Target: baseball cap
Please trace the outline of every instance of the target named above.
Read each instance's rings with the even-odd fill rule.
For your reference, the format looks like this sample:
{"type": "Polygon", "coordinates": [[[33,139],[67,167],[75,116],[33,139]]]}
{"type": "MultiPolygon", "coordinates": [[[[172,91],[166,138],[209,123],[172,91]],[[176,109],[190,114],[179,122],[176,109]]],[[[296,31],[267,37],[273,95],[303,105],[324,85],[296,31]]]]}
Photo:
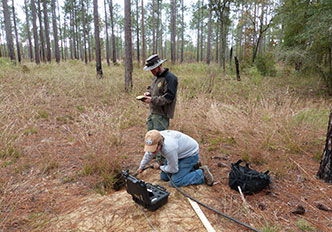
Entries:
{"type": "Polygon", "coordinates": [[[158,144],[162,138],[162,137],[159,131],[157,130],[151,130],[147,132],[145,136],[145,142],[144,151],[147,152],[155,152],[158,146],[158,144]]]}

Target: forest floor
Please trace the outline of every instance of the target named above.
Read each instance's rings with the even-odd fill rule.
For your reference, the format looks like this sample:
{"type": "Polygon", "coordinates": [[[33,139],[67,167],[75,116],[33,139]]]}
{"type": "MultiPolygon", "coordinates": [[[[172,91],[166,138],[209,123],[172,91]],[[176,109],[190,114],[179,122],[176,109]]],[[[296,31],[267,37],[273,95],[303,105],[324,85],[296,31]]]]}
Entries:
{"type": "MultiPolygon", "coordinates": [[[[124,93],[124,69],[123,65],[107,67],[104,63],[104,79],[95,80],[95,68],[92,64],[86,65],[79,62],[68,62],[60,64],[44,64],[37,66],[31,63],[16,67],[0,59],[0,231],[153,231],[149,221],[157,231],[205,231],[203,225],[186,198],[165,182],[159,181],[159,170],[148,169],[137,177],[148,183],[164,185],[170,193],[167,203],[156,211],[151,212],[136,205],[124,188],[117,192],[111,189],[115,174],[124,168],[136,169],[143,155],[145,125],[148,109],[146,105],[136,100],[134,96],[141,95],[151,80],[151,74],[136,67],[133,74],[134,90],[130,93],[124,93]]],[[[175,118],[171,122],[170,129],[179,130],[193,137],[199,142],[201,163],[209,165],[215,179],[215,185],[211,187],[204,185],[183,187],[182,190],[204,203],[260,231],[332,231],[332,186],[316,178],[321,154],[324,148],[331,98],[326,95],[323,83],[313,77],[302,77],[287,69],[280,69],[277,77],[261,77],[254,69],[242,75],[242,82],[231,79],[232,74],[221,74],[217,65],[208,67],[202,64],[184,64],[171,67],[171,71],[178,75],[179,81],[178,99],[175,118]],[[228,176],[231,163],[240,159],[249,161],[254,169],[261,171],[270,170],[272,182],[270,187],[257,194],[242,196],[228,186],[228,176]],[[300,205],[306,210],[302,215],[294,212],[300,205]]],[[[216,231],[249,231],[245,228],[202,207],[201,208],[216,231]]]]}

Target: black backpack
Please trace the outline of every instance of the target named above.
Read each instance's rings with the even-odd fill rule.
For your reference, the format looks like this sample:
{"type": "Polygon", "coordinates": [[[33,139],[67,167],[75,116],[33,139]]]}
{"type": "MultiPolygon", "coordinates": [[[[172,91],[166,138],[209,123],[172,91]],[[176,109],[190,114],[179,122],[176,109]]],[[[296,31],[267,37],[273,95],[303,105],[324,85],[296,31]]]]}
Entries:
{"type": "Polygon", "coordinates": [[[235,163],[231,163],[231,170],[229,174],[229,186],[234,190],[239,191],[238,186],[240,187],[242,192],[245,194],[251,194],[256,193],[262,190],[271,183],[271,180],[269,174],[268,176],[269,170],[264,173],[259,172],[250,168],[248,163],[246,161],[246,166],[241,166],[240,163],[244,161],[240,160],[239,160],[235,163]]]}

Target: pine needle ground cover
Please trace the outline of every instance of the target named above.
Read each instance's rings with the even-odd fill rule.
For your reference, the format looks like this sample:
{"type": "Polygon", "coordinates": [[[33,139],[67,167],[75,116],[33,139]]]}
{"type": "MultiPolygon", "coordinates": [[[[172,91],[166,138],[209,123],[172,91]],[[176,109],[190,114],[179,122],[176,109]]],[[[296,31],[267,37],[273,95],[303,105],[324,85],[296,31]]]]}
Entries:
{"type": "MultiPolygon", "coordinates": [[[[254,69],[249,69],[241,75],[242,82],[236,81],[233,73],[222,73],[218,65],[182,64],[169,67],[179,78],[179,83],[175,118],[171,121],[170,128],[181,131],[195,138],[200,143],[200,160],[210,166],[217,184],[211,188],[205,187],[197,196],[200,200],[209,199],[215,208],[263,231],[327,231],[331,230],[331,212],[318,209],[317,204],[329,206],[332,196],[331,186],[315,178],[324,146],[331,99],[327,95],[322,82],[317,77],[299,74],[280,66],[275,77],[264,77],[254,69]],[[229,164],[240,159],[249,161],[255,169],[261,171],[270,170],[272,179],[271,188],[253,196],[247,196],[244,203],[239,194],[228,187],[229,164]],[[304,215],[296,215],[291,211],[301,204],[306,210],[304,215]]],[[[32,63],[26,63],[22,66],[14,66],[5,60],[1,60],[0,83],[0,231],[41,231],[57,228],[59,217],[78,206],[84,198],[109,197],[116,193],[110,188],[116,180],[116,175],[125,168],[136,168],[143,154],[143,140],[146,129],[145,120],[148,114],[148,106],[134,98],[143,93],[151,81],[151,74],[134,65],[133,80],[134,88],[131,93],[124,92],[124,67],[103,64],[104,79],[95,79],[95,65],[72,61],[56,64],[44,64],[37,66],[32,63]]],[[[208,211],[204,210],[212,224],[227,231],[244,229],[208,211]]],[[[159,177],[159,171],[149,170],[150,176],[159,177]]],[[[71,229],[84,230],[72,221],[71,229]]],[[[93,208],[98,212],[98,205],[93,208]]],[[[100,230],[108,230],[101,226],[100,230]]],[[[186,188],[192,190],[195,186],[186,188]]]]}

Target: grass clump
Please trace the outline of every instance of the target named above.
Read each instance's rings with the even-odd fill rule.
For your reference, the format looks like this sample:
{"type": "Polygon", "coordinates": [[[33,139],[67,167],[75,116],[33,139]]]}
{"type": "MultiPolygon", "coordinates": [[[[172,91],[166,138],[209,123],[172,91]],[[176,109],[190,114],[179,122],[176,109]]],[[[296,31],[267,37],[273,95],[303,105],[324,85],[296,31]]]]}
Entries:
{"type": "Polygon", "coordinates": [[[316,231],[316,230],[309,222],[304,219],[299,219],[295,224],[300,230],[305,231],[316,231]]]}

